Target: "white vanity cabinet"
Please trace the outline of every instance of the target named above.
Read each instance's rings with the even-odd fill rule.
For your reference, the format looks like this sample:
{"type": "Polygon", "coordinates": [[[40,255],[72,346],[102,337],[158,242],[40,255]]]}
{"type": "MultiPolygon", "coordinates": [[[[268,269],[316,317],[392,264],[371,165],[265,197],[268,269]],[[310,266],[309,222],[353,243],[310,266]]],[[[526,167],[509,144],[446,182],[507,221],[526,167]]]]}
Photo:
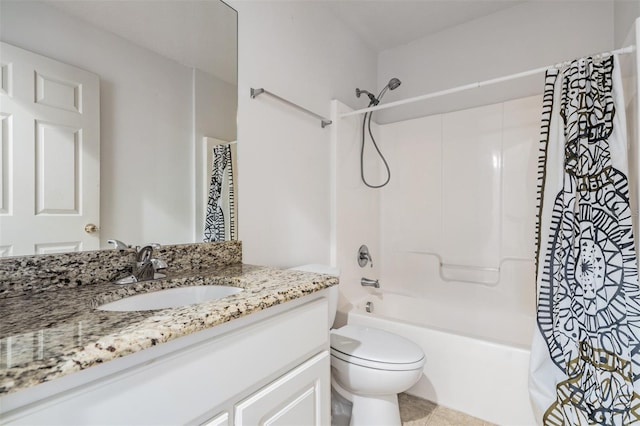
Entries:
{"type": "Polygon", "coordinates": [[[234,425],[253,425],[264,424],[277,426],[282,425],[330,425],[330,418],[324,417],[323,407],[328,406],[329,402],[324,400],[326,392],[330,383],[329,378],[330,358],[328,353],[324,351],[236,405],[234,421],[234,425]]]}
{"type": "MultiPolygon", "coordinates": [[[[323,291],[157,346],[122,358],[119,370],[28,403],[30,389],[21,390],[25,397],[6,399],[11,407],[1,407],[0,424],[59,425],[87,424],[170,425],[188,424],[217,426],[226,425],[330,425],[330,370],[328,334],[328,304],[323,291]],[[124,359],[129,365],[122,367],[124,359]]],[[[87,372],[116,362],[112,361],[101,366],[89,368],[87,372]]],[[[68,377],[82,375],[83,370],[68,377]]],[[[55,381],[44,384],[54,385],[55,381]]]]}

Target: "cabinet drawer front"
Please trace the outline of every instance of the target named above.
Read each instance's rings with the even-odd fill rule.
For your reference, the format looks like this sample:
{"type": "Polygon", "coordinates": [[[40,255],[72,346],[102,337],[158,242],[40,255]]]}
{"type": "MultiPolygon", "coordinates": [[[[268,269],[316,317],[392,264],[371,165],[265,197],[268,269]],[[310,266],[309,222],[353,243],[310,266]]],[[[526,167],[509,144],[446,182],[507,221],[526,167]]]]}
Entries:
{"type": "Polygon", "coordinates": [[[33,407],[23,409],[2,420],[12,424],[48,425],[91,424],[182,424],[196,422],[208,413],[215,414],[213,410],[232,399],[245,397],[247,389],[255,388],[256,384],[265,383],[297,365],[303,360],[328,348],[328,308],[326,299],[322,298],[200,343],[152,360],[141,366],[117,373],[44,400],[33,407]]]}
{"type": "Polygon", "coordinates": [[[296,426],[318,426],[330,424],[330,360],[329,353],[325,351],[286,374],[248,398],[236,406],[234,420],[235,426],[251,425],[296,426]]]}

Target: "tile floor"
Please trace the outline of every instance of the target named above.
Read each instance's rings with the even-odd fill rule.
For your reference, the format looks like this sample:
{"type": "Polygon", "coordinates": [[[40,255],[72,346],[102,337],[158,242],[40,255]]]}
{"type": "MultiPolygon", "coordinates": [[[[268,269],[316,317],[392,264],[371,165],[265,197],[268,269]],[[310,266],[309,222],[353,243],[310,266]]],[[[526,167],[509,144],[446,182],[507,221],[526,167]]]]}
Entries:
{"type": "Polygon", "coordinates": [[[403,426],[492,426],[493,424],[457,411],[441,406],[429,401],[403,393],[399,395],[400,414],[403,426]]]}

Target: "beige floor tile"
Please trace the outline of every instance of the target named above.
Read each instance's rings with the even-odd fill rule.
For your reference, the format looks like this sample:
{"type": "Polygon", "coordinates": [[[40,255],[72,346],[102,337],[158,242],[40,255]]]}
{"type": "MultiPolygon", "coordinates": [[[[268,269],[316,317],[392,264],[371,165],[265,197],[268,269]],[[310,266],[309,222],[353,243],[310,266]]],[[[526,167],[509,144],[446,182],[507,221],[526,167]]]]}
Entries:
{"type": "Polygon", "coordinates": [[[448,408],[440,406],[430,401],[406,394],[399,394],[400,413],[403,426],[494,426],[490,423],[482,420],[448,408]]]}
{"type": "Polygon", "coordinates": [[[466,414],[450,410],[445,415],[438,411],[434,412],[430,417],[427,426],[484,426],[485,422],[477,418],[466,415],[466,414]]]}
{"type": "Polygon", "coordinates": [[[422,426],[427,424],[427,421],[430,416],[437,407],[435,403],[410,395],[403,393],[398,395],[400,410],[400,416],[404,426],[422,426]]]}
{"type": "Polygon", "coordinates": [[[427,419],[422,419],[418,420],[405,422],[403,420],[402,426],[425,426],[429,425],[429,420],[427,419]]]}

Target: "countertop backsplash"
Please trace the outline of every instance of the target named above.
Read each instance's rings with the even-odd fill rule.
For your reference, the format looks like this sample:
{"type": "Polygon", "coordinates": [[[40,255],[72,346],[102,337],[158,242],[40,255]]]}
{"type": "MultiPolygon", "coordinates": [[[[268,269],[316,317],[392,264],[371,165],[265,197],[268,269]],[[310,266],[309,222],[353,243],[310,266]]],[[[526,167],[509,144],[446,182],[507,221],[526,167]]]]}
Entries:
{"type": "MultiPolygon", "coordinates": [[[[135,248],[122,251],[112,249],[44,255],[0,258],[0,299],[19,296],[62,288],[69,288],[92,285],[111,281],[130,271],[135,259],[135,248]]],[[[242,263],[242,245],[240,241],[167,245],[154,251],[154,257],[164,260],[168,265],[166,273],[171,276],[202,269],[207,269],[242,263]]]]}

